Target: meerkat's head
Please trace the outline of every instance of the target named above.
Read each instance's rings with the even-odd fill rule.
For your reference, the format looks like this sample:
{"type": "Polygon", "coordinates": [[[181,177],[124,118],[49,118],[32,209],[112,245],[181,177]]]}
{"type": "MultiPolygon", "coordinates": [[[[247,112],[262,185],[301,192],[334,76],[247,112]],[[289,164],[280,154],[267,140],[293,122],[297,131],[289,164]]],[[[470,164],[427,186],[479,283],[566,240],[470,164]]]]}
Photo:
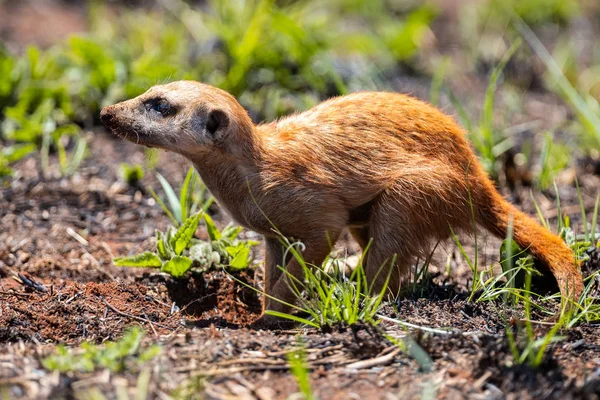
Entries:
{"type": "Polygon", "coordinates": [[[211,151],[217,148],[227,148],[226,144],[245,140],[242,136],[250,136],[253,125],[247,113],[233,96],[222,90],[212,86],[192,81],[178,81],[168,84],[154,86],[140,96],[104,108],[100,115],[102,122],[116,135],[138,144],[170,150],[185,155],[195,155],[211,151]]]}

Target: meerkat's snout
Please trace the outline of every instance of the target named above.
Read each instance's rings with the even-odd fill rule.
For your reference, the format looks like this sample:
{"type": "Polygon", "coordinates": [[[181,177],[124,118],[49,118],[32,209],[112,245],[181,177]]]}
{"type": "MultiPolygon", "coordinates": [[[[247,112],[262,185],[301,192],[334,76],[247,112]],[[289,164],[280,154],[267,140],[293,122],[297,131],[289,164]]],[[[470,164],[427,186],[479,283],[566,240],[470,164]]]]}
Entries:
{"type": "Polygon", "coordinates": [[[113,106],[107,106],[102,109],[100,113],[100,118],[102,122],[106,127],[111,122],[114,117],[114,113],[113,106]]]}
{"type": "Polygon", "coordinates": [[[100,119],[101,117],[102,122],[107,122],[111,120],[113,116],[113,115],[109,107],[104,107],[106,108],[103,108],[100,114],[100,119]]]}

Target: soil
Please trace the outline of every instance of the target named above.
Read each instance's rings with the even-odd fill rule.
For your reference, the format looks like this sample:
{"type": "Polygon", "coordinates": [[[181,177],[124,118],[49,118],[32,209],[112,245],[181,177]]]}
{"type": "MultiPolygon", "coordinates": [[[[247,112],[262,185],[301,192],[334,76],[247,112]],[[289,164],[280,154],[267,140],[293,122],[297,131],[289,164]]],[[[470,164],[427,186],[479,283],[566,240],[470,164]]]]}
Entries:
{"type": "MultiPolygon", "coordinates": [[[[303,329],[255,330],[251,324],[261,313],[261,298],[256,292],[238,283],[236,279],[260,288],[262,248],[257,250],[255,267],[234,277],[219,270],[178,280],[152,270],[114,267],[111,258],[151,249],[155,229],[164,230],[170,222],[143,187],[158,187],[154,174],[147,172],[141,184],[132,188],[118,178],[119,162],[145,163],[144,149],[116,140],[100,128],[90,134],[90,154],[73,178],[61,178],[54,166],[42,174],[37,159],[29,158],[16,165],[17,176],[0,191],[0,398],[89,398],[97,389],[107,398],[116,398],[120,392],[133,395],[144,373],[149,373],[148,398],[204,398],[283,399],[299,391],[297,381],[290,372],[288,358],[302,347],[315,396],[321,399],[370,398],[475,398],[479,399],[600,398],[600,323],[583,323],[565,332],[561,341],[550,345],[538,369],[515,364],[505,331],[514,330],[522,315],[521,310],[493,302],[479,303],[468,301],[471,270],[451,241],[441,244],[430,269],[431,277],[418,287],[381,311],[384,316],[437,331],[404,328],[386,319],[377,326],[334,327],[326,331],[303,329]],[[76,346],[85,341],[96,343],[119,339],[127,328],[139,324],[147,333],[143,346],[158,342],[162,353],[142,366],[134,365],[119,374],[101,370],[91,373],[52,373],[41,367],[41,360],[60,344],[76,346]],[[403,339],[405,350],[393,343],[403,339]],[[448,264],[452,274],[445,275],[448,264]]],[[[560,174],[561,202],[577,227],[579,208],[573,177],[577,174],[587,212],[591,211],[600,182],[595,160],[581,159],[578,167],[560,174]]],[[[566,107],[548,93],[524,92],[524,106],[513,123],[540,119],[549,125],[546,115],[567,117],[566,107]]],[[[157,170],[172,182],[182,182],[189,163],[177,155],[161,152],[157,170]]],[[[527,212],[535,213],[526,181],[520,181],[513,189],[504,181],[505,194],[527,212]]],[[[479,237],[481,265],[491,265],[497,258],[498,240],[485,236],[479,237]]],[[[557,209],[553,192],[534,193],[546,217],[556,217],[557,209]]],[[[394,83],[400,90],[413,87],[426,98],[428,89],[420,78],[405,78],[394,83]]],[[[587,276],[600,268],[600,251],[596,251],[582,269],[587,276]]],[[[472,93],[484,93],[485,75],[477,74],[470,79],[472,93]]],[[[346,234],[337,249],[352,256],[358,249],[346,234]]],[[[210,210],[218,226],[224,226],[229,219],[216,208],[210,210]]],[[[535,333],[545,333],[549,326],[534,323],[535,333]]],[[[63,17],[71,19],[72,8],[59,4],[69,10],[63,17]]],[[[196,236],[207,237],[201,227],[196,236]]]]}

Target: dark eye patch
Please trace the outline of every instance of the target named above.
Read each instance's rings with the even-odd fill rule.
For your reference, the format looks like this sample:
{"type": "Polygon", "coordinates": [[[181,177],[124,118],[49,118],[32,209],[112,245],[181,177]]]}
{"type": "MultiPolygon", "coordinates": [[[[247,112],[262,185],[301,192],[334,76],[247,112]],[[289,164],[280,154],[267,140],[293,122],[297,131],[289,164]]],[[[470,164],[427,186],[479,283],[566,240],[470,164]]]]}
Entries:
{"type": "Polygon", "coordinates": [[[176,110],[167,100],[160,98],[155,98],[157,99],[152,99],[145,102],[144,104],[147,110],[147,111],[156,113],[164,117],[174,114],[176,110]]]}

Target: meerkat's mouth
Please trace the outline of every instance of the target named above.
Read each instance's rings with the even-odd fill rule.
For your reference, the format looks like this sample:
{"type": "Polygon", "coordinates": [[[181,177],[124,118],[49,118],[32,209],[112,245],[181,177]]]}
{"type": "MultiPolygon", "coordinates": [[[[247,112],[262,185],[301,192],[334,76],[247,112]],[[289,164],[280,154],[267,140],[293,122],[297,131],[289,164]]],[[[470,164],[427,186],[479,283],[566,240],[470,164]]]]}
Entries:
{"type": "Polygon", "coordinates": [[[114,135],[120,138],[140,145],[144,145],[148,147],[154,147],[152,142],[149,136],[143,132],[136,129],[129,125],[124,125],[119,122],[118,118],[113,111],[111,106],[103,108],[100,114],[101,121],[114,135]]]}

